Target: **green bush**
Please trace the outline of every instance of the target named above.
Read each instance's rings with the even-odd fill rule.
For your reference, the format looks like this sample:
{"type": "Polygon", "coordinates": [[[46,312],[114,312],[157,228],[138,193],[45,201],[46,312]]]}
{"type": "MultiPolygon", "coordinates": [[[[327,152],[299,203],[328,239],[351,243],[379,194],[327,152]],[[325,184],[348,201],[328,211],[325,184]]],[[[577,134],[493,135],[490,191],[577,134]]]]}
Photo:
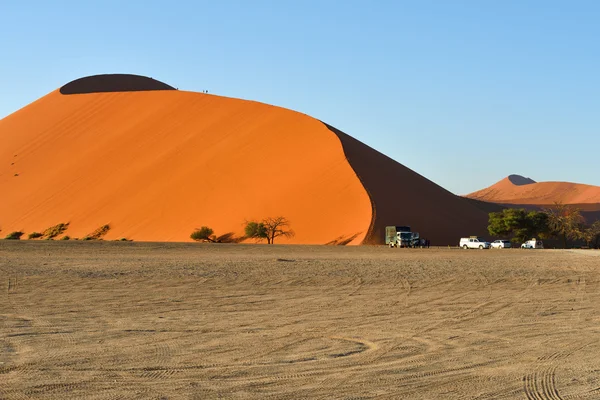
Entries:
{"type": "Polygon", "coordinates": [[[68,236],[64,236],[59,240],[70,240],[70,237],[68,236]]]}
{"type": "Polygon", "coordinates": [[[246,223],[244,230],[246,238],[250,238],[259,239],[264,239],[268,237],[267,230],[263,222],[250,221],[246,223]]]}
{"type": "Polygon", "coordinates": [[[190,236],[190,238],[196,241],[207,241],[214,242],[215,240],[214,235],[214,231],[210,228],[206,226],[202,226],[202,227],[198,229],[198,227],[190,236]]]}
{"type": "Polygon", "coordinates": [[[25,233],[18,231],[14,231],[16,232],[12,232],[5,237],[6,240],[20,240],[21,236],[25,233]]]}
{"type": "Polygon", "coordinates": [[[29,234],[28,237],[29,240],[34,239],[35,239],[39,238],[43,236],[43,234],[38,232],[33,232],[29,234]]]}

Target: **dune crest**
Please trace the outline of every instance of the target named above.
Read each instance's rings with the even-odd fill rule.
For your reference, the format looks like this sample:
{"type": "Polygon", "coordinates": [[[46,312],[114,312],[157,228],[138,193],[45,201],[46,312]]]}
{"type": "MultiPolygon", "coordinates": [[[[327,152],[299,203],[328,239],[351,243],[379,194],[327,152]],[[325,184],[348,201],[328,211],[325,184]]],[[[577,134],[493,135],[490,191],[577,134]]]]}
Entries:
{"type": "Polygon", "coordinates": [[[104,74],[98,75],[90,76],[74,80],[61,87],[59,90],[61,94],[69,95],[74,94],[87,94],[92,93],[115,92],[144,91],[165,90],[176,90],[174,87],[148,77],[128,74],[104,74]]]}
{"type": "Polygon", "coordinates": [[[520,186],[537,183],[533,180],[527,177],[527,178],[520,175],[512,174],[507,177],[507,179],[513,184],[519,186],[520,186]]]}

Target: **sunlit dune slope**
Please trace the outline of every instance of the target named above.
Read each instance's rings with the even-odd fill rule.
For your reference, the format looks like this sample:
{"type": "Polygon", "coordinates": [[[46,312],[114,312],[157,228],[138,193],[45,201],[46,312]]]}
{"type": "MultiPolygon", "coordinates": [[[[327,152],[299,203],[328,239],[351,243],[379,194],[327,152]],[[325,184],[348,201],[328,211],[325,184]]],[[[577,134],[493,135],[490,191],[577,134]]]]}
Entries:
{"type": "Polygon", "coordinates": [[[549,205],[559,202],[566,204],[595,204],[600,203],[600,187],[596,186],[566,182],[537,182],[530,180],[530,182],[524,182],[516,178],[529,179],[514,175],[508,177],[487,188],[472,193],[465,196],[470,198],[489,202],[507,204],[524,204],[549,205]]]}
{"type": "Polygon", "coordinates": [[[219,235],[232,232],[237,236],[243,235],[243,221],[279,215],[288,217],[296,234],[291,240],[280,239],[280,243],[325,243],[333,241],[361,244],[371,223],[371,203],[367,193],[346,160],[340,141],[319,121],[299,113],[259,103],[203,94],[171,90],[118,92],[63,95],[57,90],[0,121],[0,228],[2,237],[12,230],[39,231],[61,222],[71,222],[67,235],[80,238],[107,222],[112,228],[105,239],[125,237],[144,241],[187,241],[194,228],[204,225],[210,226],[219,235]]]}

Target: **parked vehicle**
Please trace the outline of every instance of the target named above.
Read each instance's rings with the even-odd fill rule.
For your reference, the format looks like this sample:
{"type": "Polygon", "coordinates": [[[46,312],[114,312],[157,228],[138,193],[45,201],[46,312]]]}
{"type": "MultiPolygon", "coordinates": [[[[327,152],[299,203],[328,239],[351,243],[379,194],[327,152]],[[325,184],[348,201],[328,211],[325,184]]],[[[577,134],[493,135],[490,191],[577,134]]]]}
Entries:
{"type": "Polygon", "coordinates": [[[526,249],[543,249],[543,243],[541,240],[537,240],[534,238],[532,239],[527,241],[521,245],[521,248],[526,249]]]}
{"type": "Polygon", "coordinates": [[[405,247],[409,248],[416,247],[420,246],[421,240],[418,232],[411,232],[410,226],[386,226],[386,235],[385,242],[390,248],[395,247],[405,247]]]}
{"type": "Polygon", "coordinates": [[[495,241],[491,243],[491,248],[499,248],[497,249],[504,248],[511,248],[511,242],[507,240],[495,240],[495,241]]]}
{"type": "Polygon", "coordinates": [[[461,238],[458,246],[464,249],[489,249],[490,247],[490,243],[478,238],[477,236],[472,236],[468,238],[461,238]]]}

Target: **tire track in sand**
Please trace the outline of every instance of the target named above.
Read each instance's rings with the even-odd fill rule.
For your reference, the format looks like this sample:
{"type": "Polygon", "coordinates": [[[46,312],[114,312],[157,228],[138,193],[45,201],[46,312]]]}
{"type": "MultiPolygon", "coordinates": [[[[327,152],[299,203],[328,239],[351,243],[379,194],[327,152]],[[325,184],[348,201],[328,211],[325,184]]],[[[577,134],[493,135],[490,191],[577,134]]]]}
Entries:
{"type": "Polygon", "coordinates": [[[523,389],[528,400],[565,400],[558,390],[556,383],[556,370],[560,361],[567,358],[576,352],[581,350],[597,342],[598,341],[591,341],[564,351],[555,352],[549,355],[538,358],[538,363],[534,366],[534,370],[523,377],[523,389]]]}

